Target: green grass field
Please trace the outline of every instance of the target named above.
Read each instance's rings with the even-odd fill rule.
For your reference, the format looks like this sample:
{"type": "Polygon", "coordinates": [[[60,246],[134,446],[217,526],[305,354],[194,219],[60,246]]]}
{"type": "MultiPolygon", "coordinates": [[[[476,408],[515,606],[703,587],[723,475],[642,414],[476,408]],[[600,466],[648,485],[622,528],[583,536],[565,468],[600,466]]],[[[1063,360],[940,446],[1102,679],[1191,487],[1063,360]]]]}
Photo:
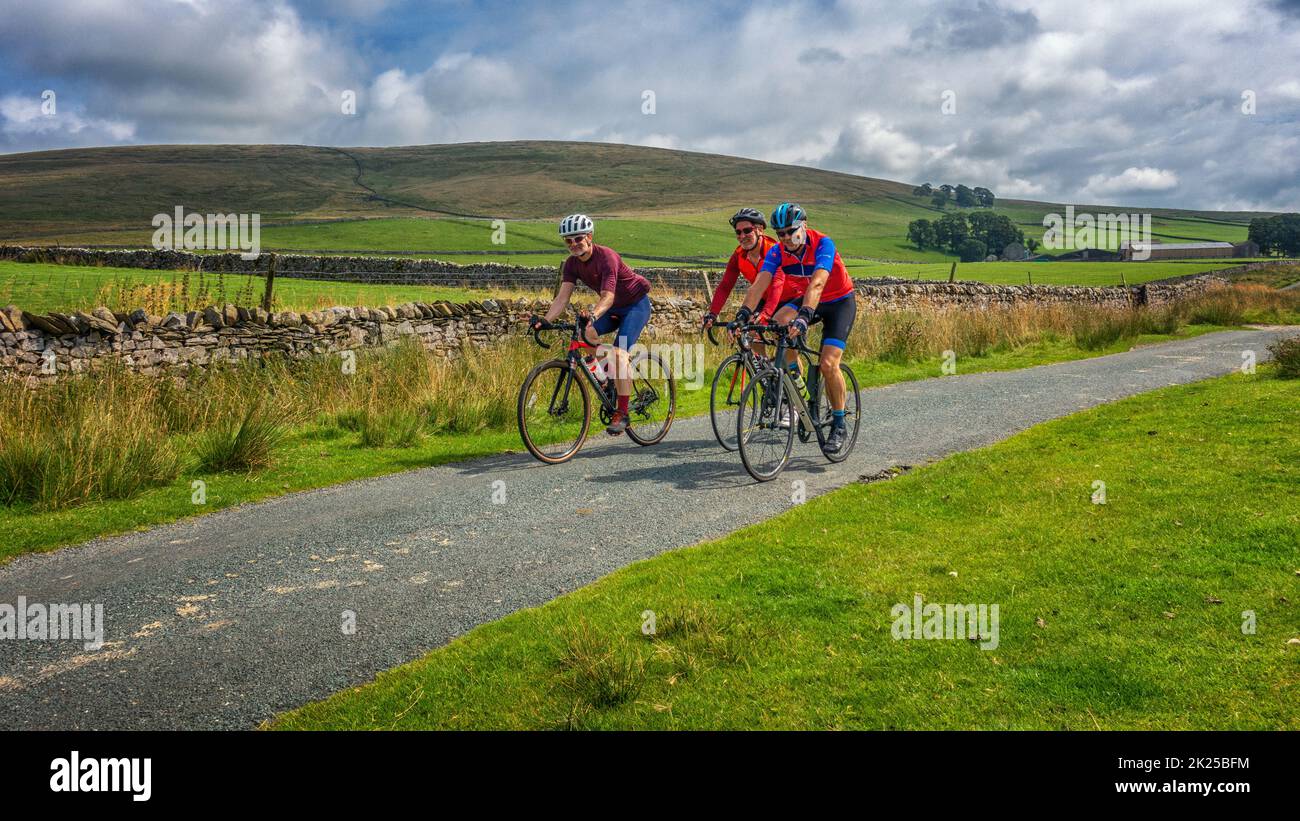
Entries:
{"type": "MultiPolygon", "coordinates": [[[[491,251],[486,260],[526,264],[558,264],[565,254],[552,220],[509,220],[505,225],[504,244],[493,243],[493,223],[483,220],[408,217],[364,219],[322,223],[262,227],[261,239],[263,250],[384,253],[390,251],[418,251],[423,256],[457,260],[467,256],[483,261],[484,255],[462,255],[455,252],[491,251]]],[[[617,249],[636,264],[682,264],[649,257],[672,257],[687,261],[704,260],[723,265],[736,244],[727,221],[732,209],[665,216],[600,218],[597,229],[598,241],[617,249]]],[[[906,241],[907,223],[914,218],[939,216],[914,212],[894,199],[872,204],[829,204],[818,207],[811,218],[815,227],[833,237],[847,264],[862,262],[854,257],[919,262],[950,262],[955,256],[933,250],[920,251],[906,241]]],[[[149,248],[153,230],[90,231],[79,228],[56,237],[64,245],[125,245],[149,248]]],[[[1205,223],[1206,230],[1227,241],[1245,241],[1247,226],[1205,223]]],[[[13,243],[51,244],[52,237],[14,237],[13,243]]],[[[1028,236],[1042,235],[1041,221],[1020,226],[1028,236]]],[[[1155,232],[1157,240],[1178,241],[1182,240],[1155,232]]],[[[1014,217],[1022,215],[1000,207],[994,210],[1014,217]]]]}
{"type": "MultiPolygon", "coordinates": [[[[0,261],[0,306],[13,303],[30,312],[88,310],[102,304],[119,311],[145,307],[159,314],[148,304],[162,298],[162,293],[178,293],[187,277],[181,272],[108,267],[72,266],[0,261]]],[[[511,289],[432,286],[375,285],[279,277],[274,284],[274,310],[312,310],[336,305],[355,306],[395,305],[410,301],[453,301],[480,300],[492,297],[517,297],[525,293],[511,289]]],[[[190,273],[187,282],[190,304],[198,306],[228,301],[243,305],[260,304],[265,286],[263,277],[235,274],[190,273]]]]}
{"type": "MultiPolygon", "coordinates": [[[[164,292],[173,293],[186,286],[194,304],[229,301],[241,304],[260,304],[265,282],[257,275],[190,273],[187,278],[182,272],[109,267],[76,266],[0,261],[0,305],[14,304],[33,313],[92,309],[102,304],[117,310],[147,307],[164,292]]],[[[1055,263],[959,263],[956,274],[957,279],[1006,284],[1035,284],[1102,286],[1128,284],[1224,268],[1224,260],[1132,264],[1073,262],[1055,263]]],[[[311,310],[334,305],[393,305],[411,301],[459,301],[541,294],[541,289],[527,294],[516,289],[433,286],[374,285],[281,277],[275,282],[275,310],[311,310]]],[[[849,265],[853,277],[884,276],[947,280],[951,263],[900,265],[860,262],[849,265]]],[[[540,265],[540,257],[516,257],[519,264],[540,265]]],[[[462,257],[452,261],[481,262],[481,257],[462,257]]],[[[720,272],[711,279],[716,286],[720,272]]]]}
{"type": "Polygon", "coordinates": [[[1300,648],[1287,643],[1300,635],[1300,513],[1294,498],[1300,454],[1297,387],[1263,368],[1254,376],[1237,375],[1141,395],[1042,425],[991,447],[954,456],[885,483],[849,485],[729,537],[642,561],[550,603],[480,627],[423,658],[382,674],[373,682],[285,714],[270,725],[278,729],[468,729],[507,728],[694,729],[1299,729],[1300,648]],[[918,596],[928,603],[998,604],[998,645],[989,651],[967,640],[894,640],[892,607],[918,596]],[[656,613],[656,636],[641,633],[645,610],[656,613]],[[1091,502],[1096,480],[1107,482],[1106,505],[1091,502]],[[1243,632],[1251,613],[1255,632],[1243,632]]]}

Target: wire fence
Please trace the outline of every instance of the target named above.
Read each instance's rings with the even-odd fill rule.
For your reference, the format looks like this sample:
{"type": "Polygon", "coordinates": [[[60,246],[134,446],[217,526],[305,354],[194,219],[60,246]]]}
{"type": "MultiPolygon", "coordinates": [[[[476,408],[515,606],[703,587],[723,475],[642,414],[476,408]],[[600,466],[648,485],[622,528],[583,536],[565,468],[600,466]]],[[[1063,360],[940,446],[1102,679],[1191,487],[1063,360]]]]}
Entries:
{"type": "MultiPolygon", "coordinates": [[[[490,275],[459,272],[355,270],[327,272],[269,266],[267,271],[256,273],[192,270],[105,269],[91,266],[77,267],[21,263],[0,266],[0,306],[12,304],[32,313],[89,311],[102,305],[115,312],[141,309],[156,315],[200,309],[209,305],[231,303],[242,306],[260,306],[270,310],[312,310],[339,305],[393,305],[409,302],[458,302],[496,298],[550,299],[560,284],[559,271],[514,272],[490,275]]],[[[710,291],[719,279],[717,273],[642,270],[657,295],[698,296],[710,291]]]]}
{"type": "MultiPolygon", "coordinates": [[[[267,254],[258,262],[264,271],[211,270],[233,264],[235,260],[201,260],[202,264],[179,270],[60,264],[60,260],[22,262],[0,260],[0,306],[12,304],[32,313],[89,311],[102,305],[116,312],[143,309],[155,315],[201,309],[209,305],[227,303],[270,310],[313,310],[338,305],[394,305],[406,302],[467,301],[493,297],[546,299],[553,295],[561,280],[558,268],[458,266],[448,270],[401,270],[405,263],[383,270],[376,259],[348,261],[336,270],[320,270],[336,260],[267,254]]],[[[1129,263],[1096,263],[1097,273],[1085,270],[1086,263],[1072,263],[1069,272],[1028,263],[993,280],[1005,284],[1046,284],[1131,285],[1157,278],[1155,268],[1129,263]]],[[[960,281],[969,277],[972,266],[966,266],[959,277],[956,263],[920,263],[849,271],[859,284],[960,281]]],[[[721,271],[641,267],[638,272],[650,279],[655,296],[709,296],[722,278],[721,271]]],[[[1276,262],[1241,265],[1220,271],[1225,274],[1265,267],[1276,262]]],[[[742,295],[748,284],[742,279],[736,283],[735,294],[742,295]]],[[[1177,274],[1182,265],[1170,265],[1160,272],[1177,274]]]]}

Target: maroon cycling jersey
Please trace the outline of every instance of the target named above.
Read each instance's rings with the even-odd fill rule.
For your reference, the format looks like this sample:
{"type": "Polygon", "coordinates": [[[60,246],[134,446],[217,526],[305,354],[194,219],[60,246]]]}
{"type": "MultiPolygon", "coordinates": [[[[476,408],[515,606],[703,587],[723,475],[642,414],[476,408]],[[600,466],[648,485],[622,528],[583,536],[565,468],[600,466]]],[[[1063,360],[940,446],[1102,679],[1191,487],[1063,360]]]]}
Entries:
{"type": "Polygon", "coordinates": [[[619,308],[634,304],[650,292],[650,284],[646,278],[633,271],[612,248],[594,244],[592,254],[585,262],[574,256],[568,256],[563,265],[563,281],[572,283],[579,280],[598,293],[611,290],[615,295],[612,307],[619,308]]]}

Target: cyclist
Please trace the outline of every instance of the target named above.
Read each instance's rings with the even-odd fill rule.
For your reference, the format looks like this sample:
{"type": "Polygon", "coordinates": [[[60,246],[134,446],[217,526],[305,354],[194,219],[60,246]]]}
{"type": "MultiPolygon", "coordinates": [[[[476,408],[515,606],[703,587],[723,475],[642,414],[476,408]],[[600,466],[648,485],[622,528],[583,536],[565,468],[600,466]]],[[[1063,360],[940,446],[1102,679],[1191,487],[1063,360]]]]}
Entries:
{"type": "Polygon", "coordinates": [[[599,336],[618,329],[613,356],[615,367],[613,371],[617,394],[617,410],[606,430],[611,435],[621,435],[628,427],[628,410],[632,381],[628,350],[638,339],[650,317],[649,281],[632,270],[612,248],[594,244],[594,222],[585,214],[572,214],[560,221],[559,232],[567,246],[569,254],[563,265],[562,281],[556,296],[544,317],[531,316],[529,328],[545,328],[566,310],[576,283],[579,279],[600,296],[591,311],[584,310],[581,315],[590,321],[584,332],[585,340],[593,346],[599,345],[599,336]]]}
{"type": "MultiPolygon", "coordinates": [[[[823,335],[819,356],[819,368],[832,410],[832,424],[825,450],[835,454],[843,446],[847,433],[845,418],[845,382],[839,368],[849,334],[856,318],[856,304],[852,281],[832,239],[808,227],[805,211],[797,204],[782,202],[771,214],[771,224],[780,242],[771,249],[736,318],[738,325],[749,321],[762,297],[764,305],[757,321],[766,322],[770,318],[787,327],[792,339],[817,322],[823,322],[823,335]]],[[[786,364],[792,371],[798,368],[797,355],[790,351],[786,364]]]]}
{"type": "MultiPolygon", "coordinates": [[[[768,252],[776,245],[776,240],[765,233],[767,225],[763,214],[755,209],[746,207],[739,210],[729,219],[738,239],[738,245],[729,259],[723,278],[715,290],[708,311],[703,318],[702,329],[706,331],[716,323],[718,316],[735,286],[738,277],[743,275],[752,287],[768,252]]],[[[761,357],[765,353],[761,341],[753,345],[754,352],[761,357]]],[[[762,314],[764,303],[760,300],[755,312],[762,314]]]]}

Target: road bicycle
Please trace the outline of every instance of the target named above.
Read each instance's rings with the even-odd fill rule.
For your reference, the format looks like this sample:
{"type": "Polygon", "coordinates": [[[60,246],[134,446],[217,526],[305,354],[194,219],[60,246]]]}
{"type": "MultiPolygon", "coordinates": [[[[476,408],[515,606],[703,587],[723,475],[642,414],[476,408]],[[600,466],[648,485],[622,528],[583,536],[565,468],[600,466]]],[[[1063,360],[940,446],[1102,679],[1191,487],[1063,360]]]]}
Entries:
{"type": "Polygon", "coordinates": [[[739,398],[736,419],[736,443],[745,469],[757,481],[768,481],[776,478],[788,463],[797,429],[800,439],[805,442],[815,435],[824,456],[833,463],[845,461],[855,445],[861,421],[861,402],[858,382],[851,368],[841,362],[840,369],[845,381],[847,434],[840,449],[833,453],[826,452],[826,442],[832,422],[832,411],[818,367],[809,368],[807,398],[798,390],[788,370],[777,363],[783,363],[788,348],[820,358],[819,353],[807,348],[802,336],[793,341],[789,340],[784,326],[774,323],[742,325],[741,345],[749,345],[748,332],[776,333],[776,346],[772,358],[762,362],[739,398]]]}
{"type": "MultiPolygon", "coordinates": [[[[748,340],[736,339],[737,350],[722,360],[715,372],[710,395],[710,418],[715,437],[721,446],[728,451],[737,450],[735,413],[739,405],[739,397],[767,358],[752,351],[752,345],[756,342],[762,342],[768,351],[776,344],[773,340],[756,333],[748,340]]],[[[811,374],[814,365],[809,352],[805,351],[800,353],[804,361],[803,373],[811,374]]],[[[708,339],[715,346],[722,344],[715,337],[716,326],[711,325],[707,330],[708,339]]],[[[807,441],[809,433],[801,428],[800,433],[801,441],[807,441]]]]}
{"type": "MultiPolygon", "coordinates": [[[[575,323],[555,323],[531,331],[535,344],[548,349],[553,346],[542,341],[540,334],[544,330],[571,331],[566,357],[541,362],[529,372],[520,389],[517,406],[518,423],[523,444],[535,458],[547,464],[558,464],[569,460],[581,449],[588,435],[592,413],[592,395],[598,398],[599,417],[603,424],[609,424],[617,408],[617,395],[614,380],[609,377],[599,379],[584,354],[585,349],[598,350],[585,341],[583,333],[589,321],[575,309],[575,323]]],[[[671,371],[660,355],[641,350],[630,358],[632,388],[628,404],[628,436],[639,445],[648,446],[663,441],[674,419],[676,407],[676,385],[671,371]]],[[[611,355],[607,364],[614,364],[611,355]]]]}

